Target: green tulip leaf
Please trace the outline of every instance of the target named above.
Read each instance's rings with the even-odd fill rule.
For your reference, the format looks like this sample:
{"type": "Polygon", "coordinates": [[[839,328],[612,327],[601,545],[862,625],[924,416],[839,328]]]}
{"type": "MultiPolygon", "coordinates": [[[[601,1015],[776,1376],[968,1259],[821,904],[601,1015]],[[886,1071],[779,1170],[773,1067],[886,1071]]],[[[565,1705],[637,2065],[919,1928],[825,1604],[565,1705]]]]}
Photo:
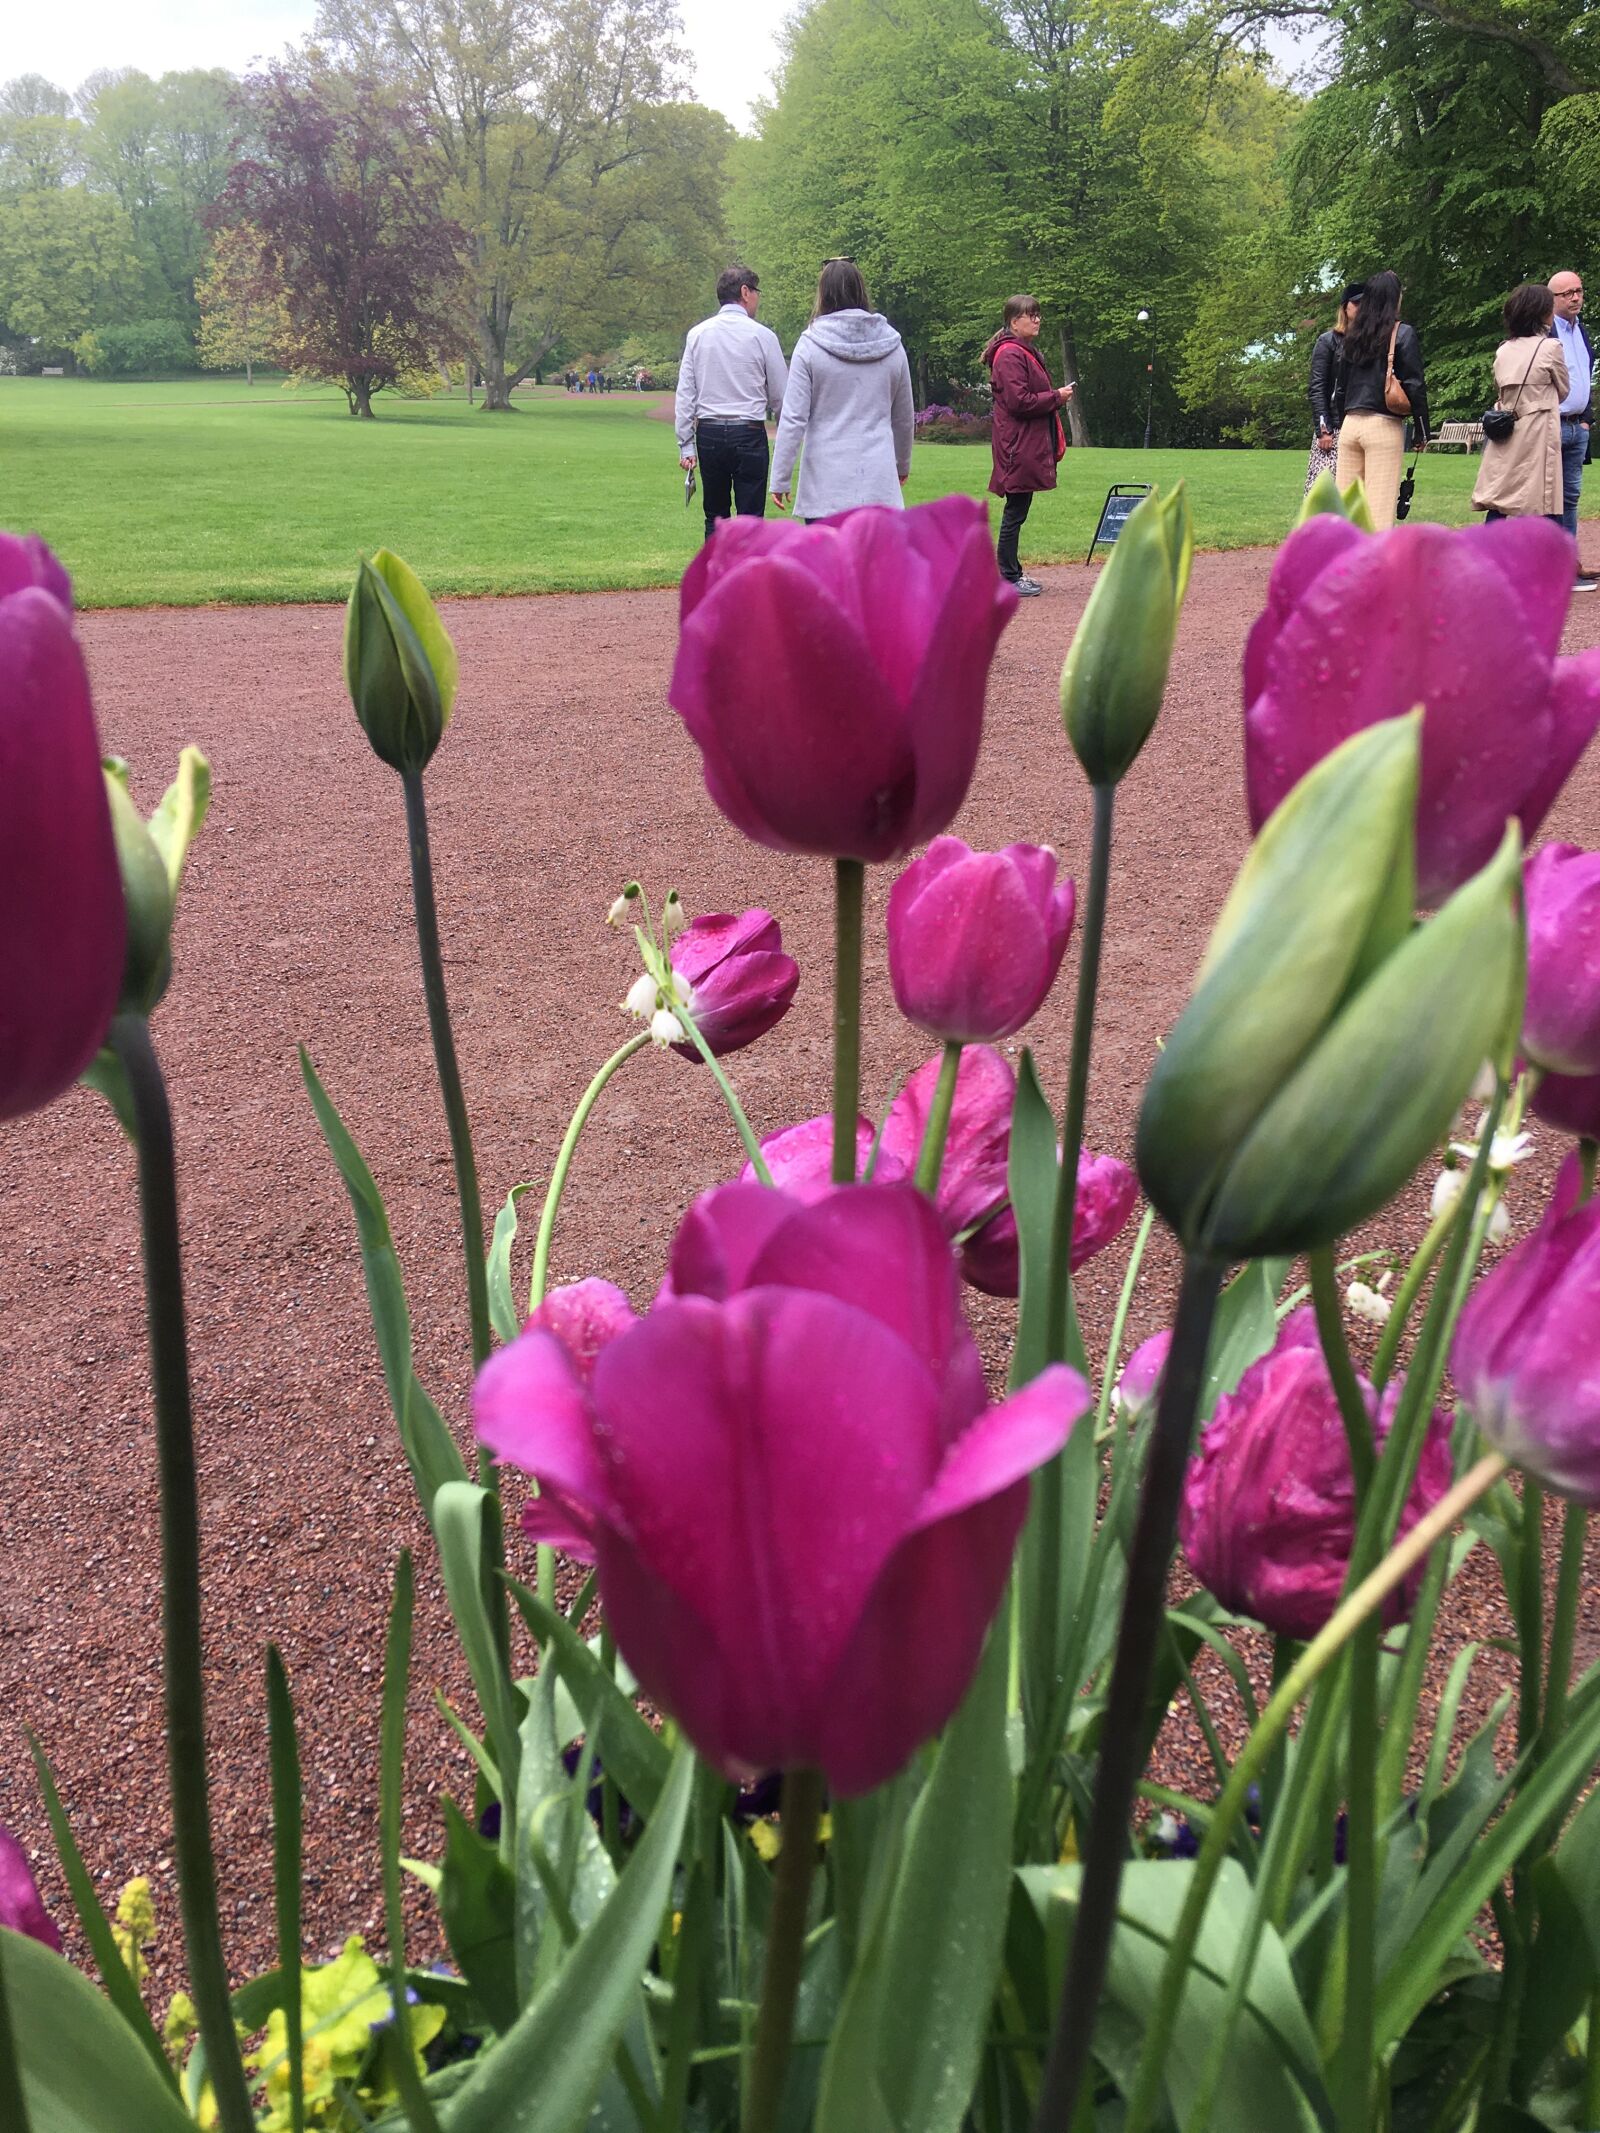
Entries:
{"type": "Polygon", "coordinates": [[[382,1198],[369,1170],[302,1046],[300,1052],[301,1068],[317,1120],[345,1184],[356,1222],[368,1300],[391,1409],[422,1508],[430,1520],[437,1490],[447,1482],[467,1480],[467,1471],[455,1441],[415,1375],[412,1362],[411,1327],[403,1280],[382,1198]]]}
{"type": "Polygon", "coordinates": [[[518,1206],[521,1198],[534,1188],[530,1182],[512,1188],[497,1214],[487,1261],[487,1286],[490,1317],[495,1334],[506,1345],[517,1338],[522,1328],[510,1276],[510,1256],[518,1231],[518,1206]]]}
{"type": "Polygon", "coordinates": [[[693,1754],[680,1745],[650,1823],[592,1926],[577,1940],[555,1977],[532,2001],[493,2051],[483,2055],[456,2097],[448,2118],[449,2133],[577,2133],[599,2092],[631,2014],[672,1893],[675,1866],[686,1828],[695,1768],[693,1754]]]}
{"type": "Polygon", "coordinates": [[[559,1610],[548,1607],[528,1588],[509,1577],[506,1584],[530,1631],[548,1657],[589,1732],[603,1734],[606,1765],[635,1812],[648,1818],[655,1810],[669,1771],[669,1752],[658,1734],[646,1723],[631,1700],[559,1610]]]}
{"type": "Polygon", "coordinates": [[[1005,1610],[992,1629],[976,1678],[939,1746],[932,1774],[910,1816],[898,1874],[855,1965],[823,2065],[815,2133],[856,2133],[869,2124],[891,2133],[960,2133],[976,2080],[1001,1959],[1011,1882],[1012,1785],[1005,1740],[1006,1685],[1010,1640],[1005,1610]]]}
{"type": "Polygon", "coordinates": [[[469,1481],[445,1481],[433,1498],[431,1521],[438,1546],[448,1602],[485,1721],[488,1748],[500,1777],[502,1807],[508,1819],[514,1815],[520,1750],[518,1723],[512,1689],[485,1601],[485,1515],[492,1503],[488,1492],[469,1481]]]}
{"type": "Polygon", "coordinates": [[[174,907],[172,888],[161,852],[120,777],[107,773],[106,787],[127,916],[127,934],[120,1010],[148,1016],[160,1000],[170,976],[170,938],[174,907]]]}
{"type": "Polygon", "coordinates": [[[205,821],[209,808],[212,789],[210,763],[198,748],[190,745],[181,750],[178,773],[148,823],[149,833],[165,867],[171,896],[175,899],[180,886],[188,849],[205,821]]]}
{"type": "Polygon", "coordinates": [[[54,1951],[25,1935],[0,1929],[0,1969],[30,2126],[38,2133],[194,2133],[194,2123],[150,2060],[145,2044],[85,1977],[54,1951]]]}
{"type": "Polygon", "coordinates": [[[450,1799],[443,1800],[447,1846],[438,1870],[439,1917],[453,1958],[495,2030],[503,2034],[513,2025],[519,2009],[514,1944],[516,1898],[512,1872],[500,1856],[499,1847],[472,1827],[450,1799]]]}
{"type": "Polygon", "coordinates": [[[442,724],[448,725],[458,687],[460,662],[452,640],[445,630],[429,593],[411,567],[387,548],[379,549],[371,559],[372,568],[380,575],[419,642],[431,669],[442,713],[442,724]]]}

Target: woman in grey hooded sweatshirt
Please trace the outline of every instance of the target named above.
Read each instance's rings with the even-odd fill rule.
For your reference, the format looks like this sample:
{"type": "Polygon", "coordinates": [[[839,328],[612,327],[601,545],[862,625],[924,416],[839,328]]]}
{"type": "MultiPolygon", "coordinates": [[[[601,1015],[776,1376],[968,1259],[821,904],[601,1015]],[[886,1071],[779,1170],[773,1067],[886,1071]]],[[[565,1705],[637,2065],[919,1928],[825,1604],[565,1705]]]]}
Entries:
{"type": "Polygon", "coordinates": [[[814,317],[795,345],[775,444],[770,485],[776,503],[786,506],[792,492],[796,515],[811,521],[864,505],[902,506],[900,488],[910,473],[913,432],[913,395],[909,363],[900,336],[881,315],[871,311],[865,281],[854,261],[841,258],[826,262],[820,277],[814,317]],[[794,462],[804,449],[797,488],[794,462]]]}

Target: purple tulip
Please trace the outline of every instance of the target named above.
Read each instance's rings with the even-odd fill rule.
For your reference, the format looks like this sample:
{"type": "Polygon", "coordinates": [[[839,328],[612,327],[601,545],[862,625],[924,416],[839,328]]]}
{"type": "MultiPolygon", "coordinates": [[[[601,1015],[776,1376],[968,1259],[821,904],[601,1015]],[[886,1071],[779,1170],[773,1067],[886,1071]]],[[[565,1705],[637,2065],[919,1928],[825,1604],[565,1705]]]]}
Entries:
{"type": "Polygon", "coordinates": [[[1056,855],[1047,847],[1017,844],[996,853],[976,853],[955,837],[938,837],[893,885],[887,908],[889,970],[896,1000],[906,1018],[936,1037],[965,1044],[996,1041],[1019,1030],[1038,1010],[1056,979],[1073,921],[1076,891],[1070,878],[1056,885],[1056,855]]]}
{"type": "MultiPolygon", "coordinates": [[[[1074,1273],[1113,1241],[1126,1226],[1138,1201],[1138,1182],[1133,1170],[1117,1158],[1080,1151],[1069,1270],[1074,1273]]],[[[1009,1207],[969,1239],[962,1251],[962,1272],[971,1285],[988,1294],[1014,1298],[1020,1290],[1020,1245],[1014,1215],[1009,1207]]]]}
{"type": "Polygon", "coordinates": [[[1478,1283],[1459,1318],[1450,1365],[1462,1399],[1491,1447],[1550,1487],[1589,1505],[1600,1504],[1600,1330],[1595,1323],[1594,1298],[1600,1283],[1600,1199],[1577,1205],[1582,1177],[1575,1152],[1562,1167],[1540,1226],[1478,1283]]]}
{"type": "Polygon", "coordinates": [[[603,1348],[586,1389],[557,1340],[534,1330],[491,1358],[476,1381],[476,1430],[493,1452],[538,1478],[545,1494],[593,1532],[601,1601],[623,1657],[649,1697],[674,1715],[704,1757],[731,1779],[775,1768],[820,1767],[836,1794],[859,1794],[887,1780],[955,1711],[975,1669],[1026,1511],[1029,1473],[1058,1450],[1089,1399],[1081,1378],[1057,1365],[999,1406],[988,1407],[979,1353],[961,1318],[955,1266],[936,1215],[917,1191],[902,1184],[844,1189],[772,1226],[762,1207],[752,1245],[736,1250],[732,1239],[756,1197],[736,1185],[720,1212],[721,1270],[742,1263],[739,1285],[718,1296],[682,1292],[603,1348]]]}
{"type": "Polygon", "coordinates": [[[1543,1121],[1559,1129],[1587,1139],[1600,1139],[1600,1073],[1584,1075],[1565,1075],[1547,1072],[1534,1085],[1528,1108],[1543,1121]]]}
{"type": "MultiPolygon", "coordinates": [[[[779,922],[767,911],[758,908],[739,913],[699,916],[670,945],[672,970],[693,988],[689,1005],[709,1049],[718,1057],[748,1045],[770,1030],[787,1012],[799,983],[799,964],[782,950],[779,922]]],[[[697,1062],[702,1055],[691,1041],[672,1048],[697,1062]]]]}
{"type": "Polygon", "coordinates": [[[779,851],[878,862],[895,860],[948,827],[966,796],[981,737],[986,680],[999,636],[1018,598],[997,574],[984,506],[971,497],[951,497],[907,510],[863,509],[815,527],[751,518],[726,521],[691,563],[681,584],[679,645],[668,695],[702,753],[706,788],[723,815],[752,840],[779,851]]]}
{"type": "Polygon", "coordinates": [[[1258,828],[1309,769],[1354,732],[1422,705],[1425,711],[1417,827],[1418,898],[1426,906],[1437,903],[1490,861],[1513,814],[1530,840],[1600,723],[1600,649],[1562,660],[1556,656],[1573,577],[1573,542],[1561,529],[1535,517],[1458,530],[1411,524],[1373,537],[1336,515],[1318,515],[1293,533],[1274,562],[1267,608],[1252,628],[1243,662],[1249,818],[1258,828]]]}
{"type": "Polygon", "coordinates": [[[1563,1075],[1588,1075],[1600,1070],[1600,856],[1568,844],[1550,844],[1531,857],[1524,870],[1529,975],[1522,1037],[1527,1054],[1540,1066],[1563,1075]]]}
{"type": "MultiPolygon", "coordinates": [[[[1187,1472],[1180,1523],[1182,1547],[1197,1578],[1226,1606],[1281,1635],[1310,1639],[1329,1621],[1343,1588],[1353,1543],[1354,1493],[1346,1436],[1310,1309],[1301,1309],[1283,1321],[1274,1348],[1246,1371],[1235,1393],[1219,1401],[1187,1472]]],[[[1429,1422],[1415,1482],[1399,1524],[1403,1534],[1444,1494],[1451,1481],[1450,1421],[1438,1410],[1429,1422]]],[[[1392,1380],[1380,1400],[1364,1378],[1362,1387],[1380,1444],[1386,1438],[1401,1393],[1392,1380]]],[[[1384,1609],[1389,1626],[1407,1619],[1423,1574],[1420,1564],[1384,1609]]]]}
{"type": "Polygon", "coordinates": [[[1114,1402],[1125,1412],[1138,1412],[1150,1404],[1159,1392],[1171,1346],[1171,1332],[1168,1328],[1148,1338],[1130,1355],[1119,1377],[1113,1396],[1114,1402]]]}
{"type": "Polygon", "coordinates": [[[0,1926],[36,1939],[59,1953],[63,1947],[60,1933],[43,1905],[25,1851],[5,1825],[0,1825],[0,1926]]]}
{"type": "MultiPolygon", "coordinates": [[[[833,1190],[832,1172],[833,1120],[828,1113],[788,1126],[759,1144],[774,1185],[794,1197],[811,1203],[833,1190]]],[[[908,1175],[908,1167],[886,1149],[881,1147],[873,1174],[874,1183],[895,1183],[908,1175]]],[[[870,1119],[862,1115],[857,1120],[856,1177],[864,1175],[876,1134],[870,1119]]],[[[740,1173],[740,1182],[749,1183],[757,1179],[753,1165],[747,1161],[740,1173]]]]}
{"type": "Polygon", "coordinates": [[[17,1116],[51,1102],[80,1076],[102,1044],[121,990],[126,931],[125,906],[87,674],[74,633],[66,575],[42,544],[0,537],[0,896],[7,918],[0,940],[0,1119],[17,1116]]]}

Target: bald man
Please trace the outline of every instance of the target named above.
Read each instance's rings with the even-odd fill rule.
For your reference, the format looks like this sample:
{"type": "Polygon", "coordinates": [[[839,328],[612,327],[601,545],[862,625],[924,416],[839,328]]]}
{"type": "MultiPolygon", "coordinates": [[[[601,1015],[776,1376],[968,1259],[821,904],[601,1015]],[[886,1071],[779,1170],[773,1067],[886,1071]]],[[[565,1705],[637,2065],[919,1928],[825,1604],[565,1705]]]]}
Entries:
{"type": "MultiPolygon", "coordinates": [[[[1563,466],[1563,524],[1576,538],[1578,534],[1578,509],[1584,464],[1589,456],[1593,416],[1594,359],[1592,345],[1582,321],[1584,290],[1581,274],[1565,269],[1551,277],[1549,285],[1554,301],[1552,336],[1558,340],[1567,363],[1570,389],[1560,403],[1560,426],[1563,466]]],[[[1580,559],[1577,588],[1586,591],[1596,590],[1596,575],[1584,570],[1580,559]]]]}

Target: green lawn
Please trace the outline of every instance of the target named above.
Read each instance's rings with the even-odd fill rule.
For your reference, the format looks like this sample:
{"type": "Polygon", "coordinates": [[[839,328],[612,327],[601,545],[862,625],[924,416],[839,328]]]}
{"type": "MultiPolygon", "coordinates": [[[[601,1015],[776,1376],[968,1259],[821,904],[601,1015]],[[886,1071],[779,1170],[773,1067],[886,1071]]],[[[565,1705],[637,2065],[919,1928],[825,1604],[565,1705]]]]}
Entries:
{"type": "MultiPolygon", "coordinates": [[[[669,422],[653,418],[651,397],[570,398],[556,389],[524,397],[515,417],[486,417],[459,396],[415,404],[384,398],[376,422],[352,422],[337,391],[209,378],[166,385],[0,378],[0,519],[10,528],[41,531],[68,563],[84,606],[342,599],[358,552],[387,544],[403,554],[435,592],[474,593],[654,586],[676,582],[700,535],[699,508],[685,512],[669,422]]],[[[1108,485],[1117,480],[1189,481],[1199,544],[1213,549],[1276,543],[1299,505],[1303,452],[1070,452],[1058,491],[1037,501],[1023,540],[1027,562],[1082,558],[1108,485]]],[[[982,494],[990,471],[987,449],[919,445],[907,497],[915,503],[960,489],[982,494]]],[[[1423,462],[1418,515],[1464,521],[1473,466],[1458,454],[1423,462]]]]}

